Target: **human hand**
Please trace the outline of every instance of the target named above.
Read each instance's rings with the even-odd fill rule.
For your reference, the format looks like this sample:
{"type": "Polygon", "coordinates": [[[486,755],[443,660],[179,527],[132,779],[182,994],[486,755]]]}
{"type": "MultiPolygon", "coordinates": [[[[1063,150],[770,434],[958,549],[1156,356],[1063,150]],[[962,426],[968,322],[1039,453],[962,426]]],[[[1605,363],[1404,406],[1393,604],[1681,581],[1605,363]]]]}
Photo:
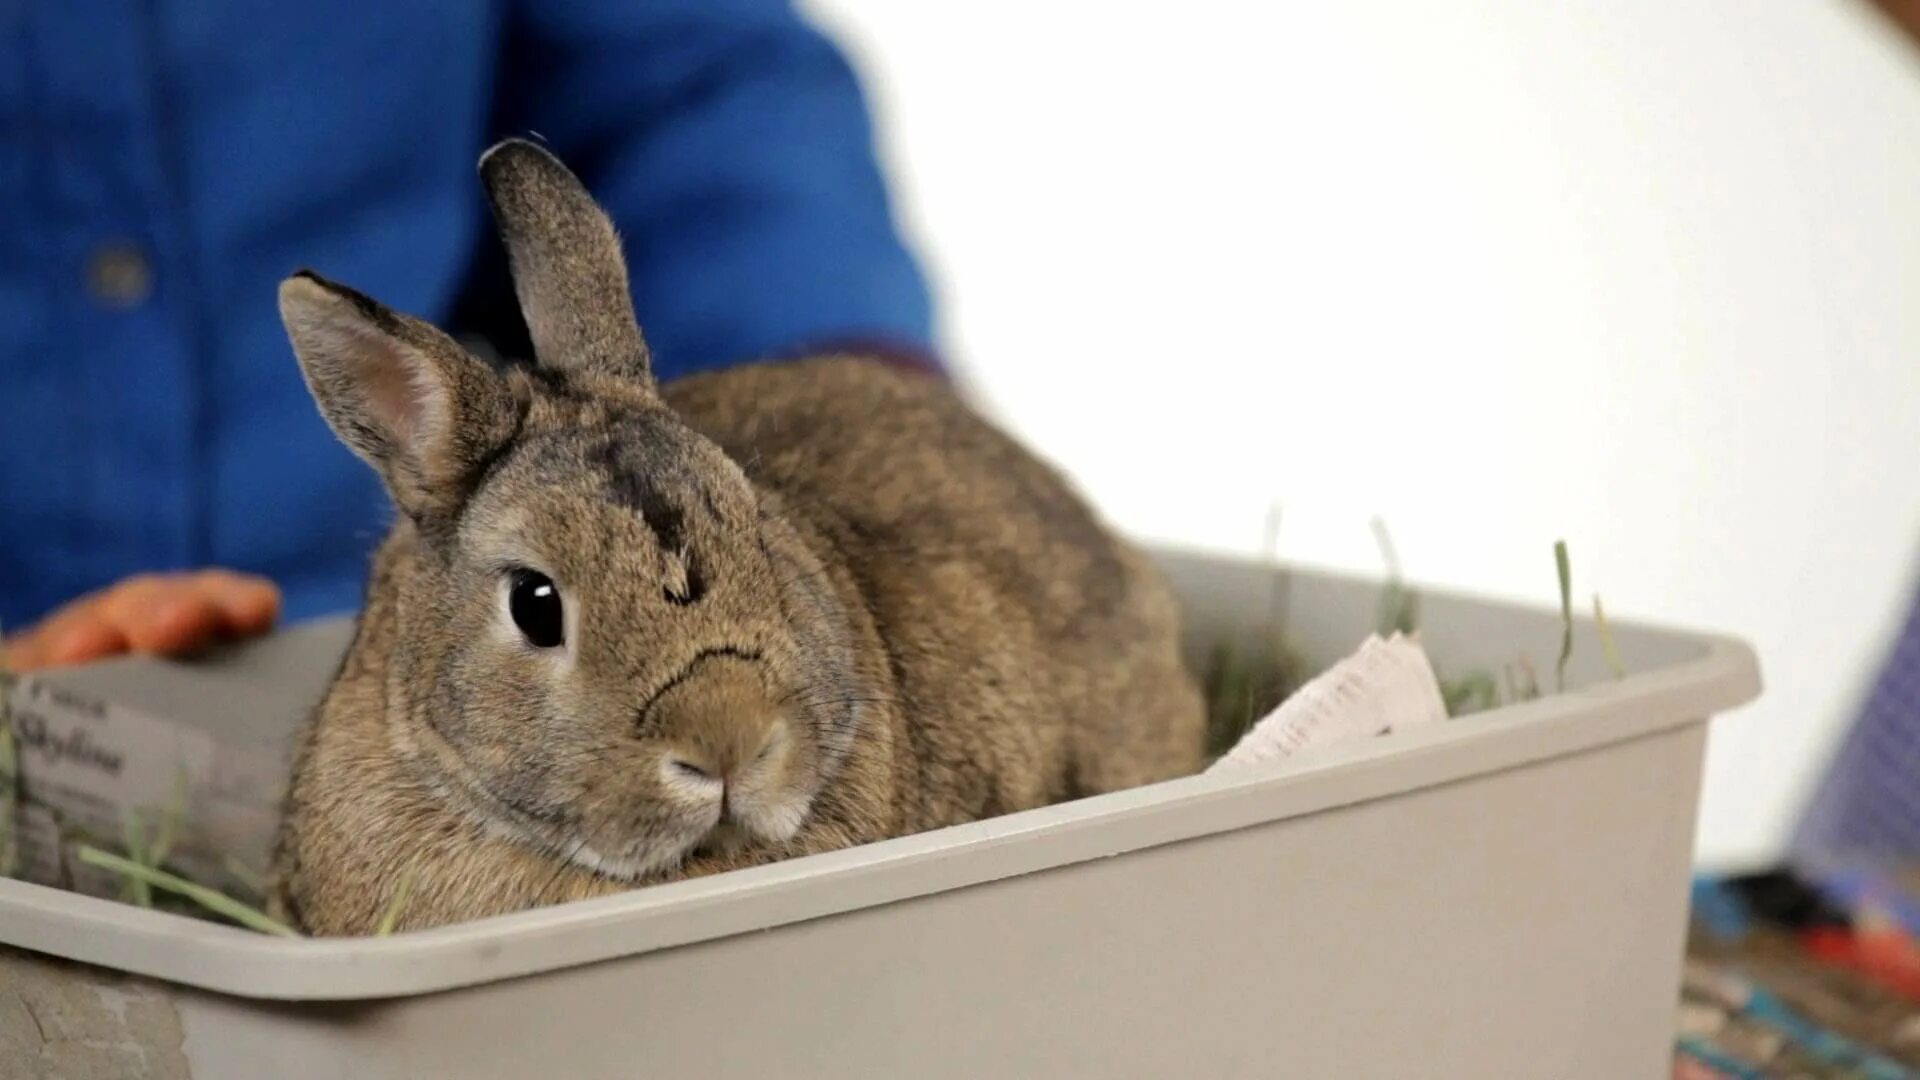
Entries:
{"type": "Polygon", "coordinates": [[[259,635],[271,629],[280,612],[280,590],[266,578],[219,569],[189,572],[138,575],[64,605],[38,623],[6,639],[0,653],[7,668],[18,671],[77,664],[129,652],[163,655],[184,655],[221,639],[259,635]]]}

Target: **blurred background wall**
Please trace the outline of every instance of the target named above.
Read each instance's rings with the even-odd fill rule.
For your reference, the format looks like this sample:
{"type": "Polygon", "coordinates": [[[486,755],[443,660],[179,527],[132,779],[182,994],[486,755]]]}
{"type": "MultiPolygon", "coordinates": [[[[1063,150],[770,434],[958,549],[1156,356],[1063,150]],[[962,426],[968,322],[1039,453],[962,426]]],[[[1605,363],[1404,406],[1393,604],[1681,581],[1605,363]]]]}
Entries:
{"type": "Polygon", "coordinates": [[[1119,524],[1146,536],[1232,552],[1256,552],[1269,503],[1284,504],[1283,554],[1306,563],[1378,572],[1368,518],[1384,515],[1414,579],[1549,604],[1554,598],[1551,541],[1570,540],[1578,592],[1601,591],[1612,613],[1730,629],[1758,645],[1770,684],[1765,698],[1714,729],[1700,849],[1706,863],[1744,863],[1775,850],[1852,710],[1920,570],[1920,55],[1873,9],[1836,0],[1470,0],[1286,6],[1203,0],[1174,5],[984,0],[932,5],[883,0],[813,0],[812,12],[850,48],[869,81],[902,209],[939,286],[948,351],[997,415],[1067,469],[1119,524]]]}

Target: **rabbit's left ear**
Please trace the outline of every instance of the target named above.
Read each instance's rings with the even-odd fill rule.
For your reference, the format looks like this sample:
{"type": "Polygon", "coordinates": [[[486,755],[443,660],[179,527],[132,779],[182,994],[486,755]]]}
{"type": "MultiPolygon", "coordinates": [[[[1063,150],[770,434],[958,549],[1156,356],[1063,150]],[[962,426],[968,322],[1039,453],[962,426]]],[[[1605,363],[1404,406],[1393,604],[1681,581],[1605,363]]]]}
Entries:
{"type": "Polygon", "coordinates": [[[280,312],[307,383],[325,419],[345,444],[380,472],[398,508],[416,520],[458,509],[473,473],[514,435],[521,413],[516,398],[498,375],[446,335],[425,322],[398,313],[351,289],[304,271],[284,280],[279,291],[280,312]]]}
{"type": "Polygon", "coordinates": [[[508,250],[516,290],[539,364],[547,369],[590,371],[620,376],[651,387],[650,353],[635,318],[620,242],[612,223],[576,176],[548,151],[525,140],[509,139],[493,146],[481,158],[479,168],[503,240],[508,250]]]}

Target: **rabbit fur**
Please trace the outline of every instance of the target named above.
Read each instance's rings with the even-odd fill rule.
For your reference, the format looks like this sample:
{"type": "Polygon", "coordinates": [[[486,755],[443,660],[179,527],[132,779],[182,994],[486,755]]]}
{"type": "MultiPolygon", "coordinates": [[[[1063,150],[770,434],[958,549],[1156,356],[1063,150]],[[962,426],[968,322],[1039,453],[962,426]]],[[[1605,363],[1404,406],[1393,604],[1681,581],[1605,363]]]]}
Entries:
{"type": "Polygon", "coordinates": [[[1203,706],[1180,657],[1177,603],[1151,562],[1109,533],[1054,472],[981,419],[941,380],[850,355],[750,366],[655,385],[614,229],[577,179],[544,148],[510,139],[480,161],[535,353],[534,365],[495,370],[432,326],[306,271],[282,283],[279,307],[310,390],[338,436],[382,475],[398,513],[375,557],[355,640],[301,738],[272,874],[272,908],[315,934],[368,933],[405,884],[399,926],[419,928],[854,845],[1191,773],[1202,764],[1203,706]],[[538,645],[515,620],[542,580],[558,595],[560,644],[538,645]]]}

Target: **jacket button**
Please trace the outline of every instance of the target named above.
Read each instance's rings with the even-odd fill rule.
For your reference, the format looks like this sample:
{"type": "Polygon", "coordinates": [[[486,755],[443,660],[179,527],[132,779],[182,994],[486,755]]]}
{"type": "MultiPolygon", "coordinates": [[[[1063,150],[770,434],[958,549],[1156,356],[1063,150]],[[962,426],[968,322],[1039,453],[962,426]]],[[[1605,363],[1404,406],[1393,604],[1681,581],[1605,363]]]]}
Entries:
{"type": "Polygon", "coordinates": [[[93,254],[88,267],[88,287],[95,299],[105,305],[117,308],[130,308],[143,303],[152,291],[152,267],[146,255],[136,247],[124,244],[112,244],[101,247],[93,254]]]}

